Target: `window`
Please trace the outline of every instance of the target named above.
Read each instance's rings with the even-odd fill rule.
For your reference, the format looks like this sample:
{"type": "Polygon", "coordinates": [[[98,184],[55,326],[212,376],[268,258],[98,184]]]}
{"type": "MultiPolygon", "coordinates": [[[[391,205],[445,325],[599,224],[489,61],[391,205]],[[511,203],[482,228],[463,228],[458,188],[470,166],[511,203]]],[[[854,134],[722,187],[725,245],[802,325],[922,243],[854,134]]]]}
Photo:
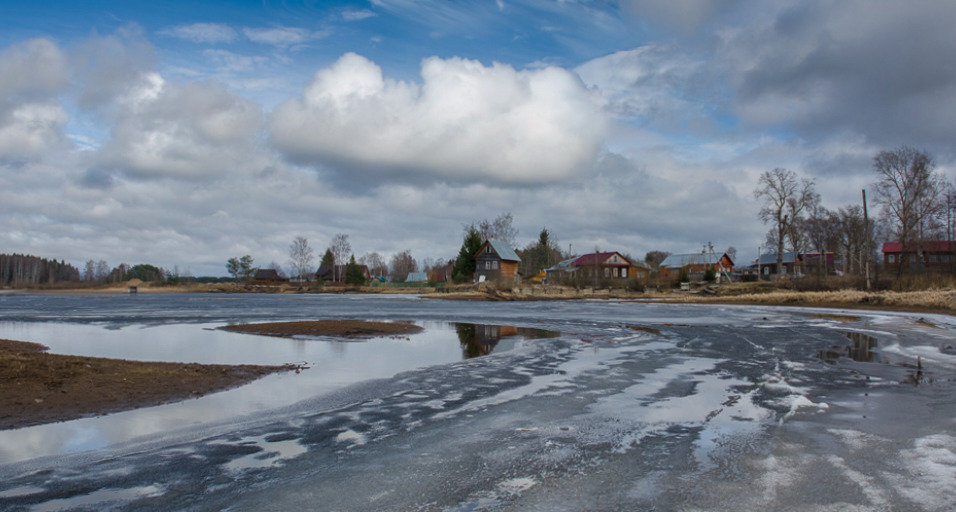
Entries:
{"type": "Polygon", "coordinates": [[[498,269],[499,265],[499,262],[496,260],[491,262],[492,266],[492,269],[498,269]]]}
{"type": "Polygon", "coordinates": [[[620,277],[627,277],[627,268],[625,267],[620,269],[620,277]]]}
{"type": "Polygon", "coordinates": [[[894,254],[889,254],[888,256],[888,260],[886,260],[890,263],[894,263],[896,262],[894,254]]]}
{"type": "Polygon", "coordinates": [[[604,275],[605,277],[609,277],[610,273],[610,269],[608,268],[604,268],[604,275]]]}
{"type": "Polygon", "coordinates": [[[929,255],[928,256],[928,261],[931,263],[938,263],[938,256],[935,254],[931,254],[929,255]]]}

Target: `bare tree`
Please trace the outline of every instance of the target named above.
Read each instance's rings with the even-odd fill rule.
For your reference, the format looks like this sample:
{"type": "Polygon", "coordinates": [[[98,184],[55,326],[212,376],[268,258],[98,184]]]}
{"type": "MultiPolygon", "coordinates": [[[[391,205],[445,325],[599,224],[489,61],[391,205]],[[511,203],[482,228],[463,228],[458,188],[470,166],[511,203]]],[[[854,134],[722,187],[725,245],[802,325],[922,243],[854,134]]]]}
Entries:
{"type": "Polygon", "coordinates": [[[107,262],[103,260],[99,260],[96,264],[95,271],[95,276],[96,280],[101,281],[105,281],[109,275],[111,270],[107,262]]]}
{"type": "Polygon", "coordinates": [[[87,281],[91,281],[95,280],[96,272],[96,264],[94,260],[90,259],[85,264],[83,276],[83,280],[87,281]]]}
{"type": "MultiPolygon", "coordinates": [[[[307,238],[303,236],[297,236],[290,245],[289,252],[290,264],[297,277],[308,281],[311,274],[314,260],[314,252],[312,247],[310,246],[307,238]]],[[[277,272],[279,271],[278,265],[276,268],[277,272]]]]}
{"type": "Polygon", "coordinates": [[[653,270],[657,270],[662,262],[671,254],[670,252],[655,250],[653,250],[646,253],[644,260],[653,270]]]}
{"type": "Polygon", "coordinates": [[[332,251],[335,261],[335,266],[333,270],[334,281],[340,281],[344,279],[344,275],[341,275],[340,269],[344,270],[344,264],[348,255],[352,253],[352,249],[349,240],[349,234],[339,233],[334,236],[331,243],[330,250],[332,251]]]}
{"type": "Polygon", "coordinates": [[[737,250],[734,246],[729,246],[725,251],[725,252],[732,261],[736,262],[737,250]]]}
{"type": "Polygon", "coordinates": [[[795,172],[786,169],[776,168],[771,171],[764,172],[759,178],[757,187],[754,192],[756,198],[764,201],[758,217],[765,223],[771,223],[775,231],[775,240],[777,248],[777,273],[780,274],[782,270],[784,242],[785,237],[789,237],[794,246],[799,243],[795,235],[794,228],[804,211],[816,205],[819,201],[819,196],[814,190],[814,182],[805,178],[799,180],[795,172]]]}
{"type": "Polygon", "coordinates": [[[380,276],[384,277],[388,275],[388,266],[380,254],[376,252],[370,252],[359,258],[358,262],[367,266],[371,275],[374,276],[380,276]]]}
{"type": "Polygon", "coordinates": [[[417,265],[415,260],[412,256],[410,250],[406,250],[396,254],[392,257],[390,262],[391,266],[391,275],[393,280],[397,282],[404,282],[407,278],[408,274],[417,270],[417,265]]]}
{"type": "Polygon", "coordinates": [[[492,221],[485,219],[478,223],[477,228],[483,241],[494,239],[500,240],[506,242],[513,247],[519,231],[513,227],[513,215],[510,212],[501,214],[492,221]]]}
{"type": "Polygon", "coordinates": [[[929,154],[904,145],[892,151],[881,151],[874,159],[873,167],[879,179],[876,184],[877,202],[882,206],[883,212],[891,226],[892,233],[903,246],[899,268],[901,273],[908,259],[906,250],[915,243],[918,261],[923,262],[922,248],[920,244],[925,238],[926,231],[932,228],[942,217],[945,212],[945,204],[943,199],[944,181],[941,175],[935,171],[935,163],[929,154]]]}

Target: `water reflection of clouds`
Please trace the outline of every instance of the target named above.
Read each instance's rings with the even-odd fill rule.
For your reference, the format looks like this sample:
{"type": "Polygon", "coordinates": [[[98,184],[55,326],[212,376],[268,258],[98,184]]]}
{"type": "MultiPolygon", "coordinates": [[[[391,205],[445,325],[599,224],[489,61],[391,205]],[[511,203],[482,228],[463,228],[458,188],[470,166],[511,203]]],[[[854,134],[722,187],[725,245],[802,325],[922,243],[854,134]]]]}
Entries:
{"type": "Polygon", "coordinates": [[[268,337],[213,330],[219,324],[180,324],[124,327],[114,330],[96,324],[0,322],[0,338],[25,339],[47,344],[53,353],[59,353],[140,360],[194,362],[214,364],[280,364],[304,361],[310,368],[299,373],[289,372],[269,375],[241,387],[178,402],[106,415],[0,432],[0,463],[100,448],[144,436],[225,421],[237,417],[286,406],[331,392],[362,381],[389,377],[403,371],[461,360],[463,356],[456,332],[450,324],[443,322],[426,322],[424,332],[407,336],[345,343],[339,342],[268,337]]]}

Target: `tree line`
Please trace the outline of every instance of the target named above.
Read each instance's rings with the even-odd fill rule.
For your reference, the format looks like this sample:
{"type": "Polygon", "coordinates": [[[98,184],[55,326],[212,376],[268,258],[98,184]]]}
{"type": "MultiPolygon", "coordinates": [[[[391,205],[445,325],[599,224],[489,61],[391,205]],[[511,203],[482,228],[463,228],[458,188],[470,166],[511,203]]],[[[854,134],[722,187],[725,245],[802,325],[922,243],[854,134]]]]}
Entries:
{"type": "Polygon", "coordinates": [[[79,280],[79,270],[75,267],[62,260],[58,261],[25,254],[0,254],[0,286],[7,286],[14,287],[47,284],[54,284],[62,282],[79,280]]]}
{"type": "MultiPolygon", "coordinates": [[[[759,218],[770,227],[763,245],[774,250],[778,270],[781,266],[784,252],[831,252],[842,257],[846,274],[865,274],[867,262],[878,256],[877,240],[898,241],[905,248],[914,248],[919,262],[923,261],[922,246],[926,242],[952,239],[951,205],[946,203],[956,187],[948,183],[936,169],[935,161],[927,152],[903,145],[893,150],[879,152],[873,159],[872,168],[876,178],[871,188],[875,191],[874,203],[879,209],[875,218],[870,218],[865,201],[865,191],[861,191],[861,203],[847,205],[831,210],[822,206],[813,180],[799,176],[791,170],[778,168],[763,173],[754,192],[755,197],[762,202],[759,218]]],[[[897,269],[900,273],[909,268],[907,249],[901,255],[903,260],[897,269]]]]}

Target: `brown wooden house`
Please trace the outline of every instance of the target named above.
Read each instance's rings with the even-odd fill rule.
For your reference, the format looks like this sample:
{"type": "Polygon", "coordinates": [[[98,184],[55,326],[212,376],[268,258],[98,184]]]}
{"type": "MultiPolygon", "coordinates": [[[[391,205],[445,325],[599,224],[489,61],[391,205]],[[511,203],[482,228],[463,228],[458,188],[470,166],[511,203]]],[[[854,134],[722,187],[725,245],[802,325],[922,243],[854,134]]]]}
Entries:
{"type": "Polygon", "coordinates": [[[475,278],[476,282],[507,282],[517,284],[521,281],[518,272],[518,266],[520,259],[514,250],[508,243],[497,240],[488,240],[482,244],[475,256],[476,264],[475,278]]]}
{"type": "Polygon", "coordinates": [[[603,252],[599,253],[592,253],[583,255],[571,262],[571,266],[575,267],[580,275],[590,278],[619,279],[641,279],[647,277],[648,269],[643,263],[639,265],[632,262],[619,252],[603,252]]]}
{"type": "Polygon", "coordinates": [[[289,279],[280,276],[276,269],[257,269],[254,279],[255,283],[272,283],[289,281],[289,279]]]}

